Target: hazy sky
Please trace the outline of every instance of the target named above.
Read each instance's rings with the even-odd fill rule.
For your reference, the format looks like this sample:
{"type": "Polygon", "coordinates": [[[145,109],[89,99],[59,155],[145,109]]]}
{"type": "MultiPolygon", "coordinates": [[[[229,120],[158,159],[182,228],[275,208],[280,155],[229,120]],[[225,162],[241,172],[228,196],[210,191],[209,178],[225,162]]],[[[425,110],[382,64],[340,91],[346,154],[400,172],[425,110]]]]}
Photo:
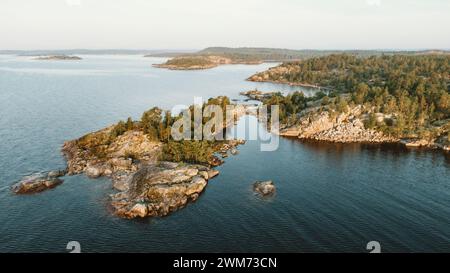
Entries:
{"type": "Polygon", "coordinates": [[[39,0],[0,0],[0,49],[58,49],[81,48],[178,49],[198,49],[210,46],[244,46],[292,48],[297,49],[313,48],[322,49],[399,49],[450,48],[450,0],[236,0],[39,0]]]}

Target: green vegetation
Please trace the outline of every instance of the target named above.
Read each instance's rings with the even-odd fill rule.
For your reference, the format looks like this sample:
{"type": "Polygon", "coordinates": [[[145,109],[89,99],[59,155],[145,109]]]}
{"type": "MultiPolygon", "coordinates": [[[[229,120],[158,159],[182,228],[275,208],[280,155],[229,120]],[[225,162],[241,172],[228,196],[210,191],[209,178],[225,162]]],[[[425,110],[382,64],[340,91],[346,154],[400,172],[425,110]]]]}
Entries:
{"type": "Polygon", "coordinates": [[[214,142],[206,141],[195,141],[184,140],[180,141],[168,141],[166,145],[164,145],[163,150],[163,160],[178,162],[182,161],[192,163],[208,163],[212,155],[215,151],[214,146],[214,142]]]}
{"type": "MultiPolygon", "coordinates": [[[[301,83],[333,88],[333,93],[322,97],[321,104],[338,112],[342,112],[348,109],[347,105],[361,104],[367,107],[369,116],[366,122],[367,127],[379,129],[386,133],[399,137],[417,137],[431,138],[442,132],[442,128],[448,128],[437,124],[448,124],[450,117],[450,55],[422,55],[412,56],[408,55],[378,56],[363,58],[344,54],[313,58],[299,62],[285,63],[273,69],[260,73],[269,80],[293,83],[301,83]],[[375,113],[382,113],[392,118],[380,122],[376,121],[375,113]],[[341,95],[333,99],[329,98],[344,93],[349,93],[350,97],[341,95]]],[[[275,96],[264,103],[269,104],[281,103],[280,118],[282,122],[296,117],[298,112],[305,108],[305,99],[296,93],[285,97],[275,96]]]]}
{"type": "MultiPolygon", "coordinates": [[[[263,62],[290,62],[339,54],[348,54],[354,56],[363,57],[389,55],[407,55],[411,56],[431,54],[436,55],[449,55],[449,51],[391,51],[369,50],[298,50],[274,48],[259,48],[243,47],[239,48],[219,47],[211,47],[192,53],[177,53],[171,52],[147,55],[150,56],[163,57],[171,57],[172,59],[161,65],[155,66],[172,69],[190,69],[211,68],[224,63],[245,64],[257,64],[263,62]]],[[[286,82],[292,79],[285,79],[286,82]]]]}
{"type": "Polygon", "coordinates": [[[190,57],[188,56],[184,56],[182,57],[178,57],[168,60],[164,65],[170,66],[183,67],[192,67],[196,66],[203,67],[208,67],[213,66],[216,64],[208,58],[207,57],[199,56],[194,56],[190,57]]]}
{"type": "Polygon", "coordinates": [[[268,112],[270,115],[270,106],[275,105],[279,105],[279,119],[282,124],[291,125],[295,124],[298,119],[298,114],[302,111],[308,108],[308,104],[311,102],[321,101],[321,104],[326,105],[330,104],[330,98],[334,98],[336,95],[332,93],[328,95],[324,93],[319,91],[312,97],[306,97],[302,92],[297,91],[290,93],[285,97],[280,93],[276,93],[271,95],[270,97],[263,100],[262,103],[268,106],[268,112]]]}
{"type": "Polygon", "coordinates": [[[297,120],[297,113],[305,109],[307,106],[308,97],[307,99],[302,92],[295,92],[283,97],[282,93],[277,93],[271,96],[270,98],[263,100],[263,103],[268,106],[268,114],[270,114],[270,106],[275,105],[279,105],[279,118],[281,123],[288,124],[294,124],[297,120]]]}
{"type": "MultiPolygon", "coordinates": [[[[164,111],[157,106],[143,113],[140,121],[134,121],[130,118],[125,121],[120,121],[109,130],[106,129],[93,133],[84,136],[77,141],[77,145],[90,154],[100,159],[107,156],[107,147],[119,137],[130,131],[141,131],[146,135],[149,140],[164,143],[163,150],[163,159],[171,161],[181,161],[193,163],[208,163],[219,145],[224,141],[190,140],[176,141],[171,138],[171,127],[176,121],[182,117],[181,113],[177,116],[172,116],[171,111],[164,111]]],[[[202,105],[203,109],[209,105],[219,105],[224,109],[231,103],[228,97],[222,97],[212,98],[202,105]]],[[[204,117],[202,122],[205,124],[216,116],[204,117]]],[[[127,153],[127,157],[137,159],[136,155],[127,153]]],[[[193,119],[194,107],[190,106],[192,120],[193,119]]],[[[193,125],[190,132],[193,138],[193,125]]],[[[224,112],[224,120],[226,115],[224,112]]]]}
{"type": "MultiPolygon", "coordinates": [[[[169,130],[167,137],[159,139],[165,143],[163,150],[163,160],[179,162],[182,161],[192,163],[208,163],[212,158],[214,153],[224,141],[209,140],[189,140],[175,141],[171,138],[169,130]]],[[[219,96],[221,97],[211,98],[202,106],[202,111],[209,105],[219,105],[223,110],[223,118],[225,121],[226,115],[226,106],[231,104],[229,98],[225,96],[219,96]]],[[[193,137],[194,129],[194,107],[192,104],[189,108],[192,120],[191,137],[193,137]]],[[[217,118],[213,115],[210,117],[203,117],[202,123],[203,125],[212,119],[217,118]]],[[[171,118],[170,126],[181,117],[181,113],[179,116],[171,118]]],[[[170,127],[167,127],[170,131],[170,127]]],[[[220,128],[221,131],[224,128],[220,128]]],[[[165,120],[167,121],[167,116],[165,120]]]]}
{"type": "Polygon", "coordinates": [[[77,140],[77,145],[87,153],[91,155],[95,156],[100,159],[105,158],[107,155],[106,150],[108,146],[111,142],[112,136],[111,138],[112,132],[108,133],[103,130],[98,132],[89,134],[86,135],[77,140]]]}

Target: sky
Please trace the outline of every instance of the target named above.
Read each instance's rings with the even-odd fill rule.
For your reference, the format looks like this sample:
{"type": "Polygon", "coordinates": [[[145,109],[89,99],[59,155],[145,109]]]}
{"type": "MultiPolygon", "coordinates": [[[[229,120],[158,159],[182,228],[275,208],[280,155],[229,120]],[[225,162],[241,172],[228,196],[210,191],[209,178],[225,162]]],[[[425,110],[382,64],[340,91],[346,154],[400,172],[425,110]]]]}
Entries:
{"type": "Polygon", "coordinates": [[[191,0],[0,0],[0,50],[63,49],[85,48],[90,49],[200,49],[211,46],[246,47],[269,47],[299,49],[450,49],[450,0],[191,0]]]}

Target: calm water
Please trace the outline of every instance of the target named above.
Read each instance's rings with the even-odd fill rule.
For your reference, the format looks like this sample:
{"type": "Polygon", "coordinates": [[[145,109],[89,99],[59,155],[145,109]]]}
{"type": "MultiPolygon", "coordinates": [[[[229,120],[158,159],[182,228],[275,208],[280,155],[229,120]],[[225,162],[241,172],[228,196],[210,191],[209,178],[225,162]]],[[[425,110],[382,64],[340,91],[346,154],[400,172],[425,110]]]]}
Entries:
{"type": "Polygon", "coordinates": [[[207,71],[171,71],[152,68],[150,64],[165,61],[161,59],[133,56],[84,56],[82,61],[66,61],[56,62],[32,61],[25,57],[0,56],[0,252],[53,251],[64,252],[67,241],[80,241],[84,252],[225,252],[270,252],[308,252],[365,251],[367,241],[378,240],[386,252],[409,251],[450,251],[450,156],[438,151],[408,150],[393,146],[342,145],[306,143],[291,139],[280,139],[279,149],[274,152],[260,152],[258,141],[250,141],[239,149],[241,154],[227,159],[226,163],[218,168],[222,173],[212,181],[198,201],[168,217],[139,220],[125,220],[111,216],[108,206],[108,194],[114,192],[108,179],[91,180],[83,176],[66,177],[64,184],[55,189],[38,194],[25,196],[14,196],[8,188],[25,174],[66,167],[59,150],[63,142],[130,116],[138,118],[142,112],[155,105],[170,109],[174,104],[192,104],[194,95],[205,98],[221,95],[237,98],[240,91],[251,89],[292,91],[296,88],[246,82],[244,78],[275,64],[223,66],[207,71]],[[277,187],[277,194],[271,199],[261,199],[253,195],[251,187],[254,180],[272,179],[277,187]]]}

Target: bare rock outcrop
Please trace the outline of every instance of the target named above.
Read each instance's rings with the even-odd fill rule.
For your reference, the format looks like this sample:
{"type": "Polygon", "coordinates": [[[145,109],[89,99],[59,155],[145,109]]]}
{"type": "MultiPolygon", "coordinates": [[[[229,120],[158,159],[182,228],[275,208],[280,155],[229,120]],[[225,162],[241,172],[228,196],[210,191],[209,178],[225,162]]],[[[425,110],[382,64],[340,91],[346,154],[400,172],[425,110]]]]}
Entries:
{"type": "Polygon", "coordinates": [[[208,180],[218,174],[205,177],[204,172],[208,173],[212,171],[207,167],[199,165],[184,164],[180,164],[172,162],[160,162],[162,163],[143,166],[135,173],[125,180],[128,185],[123,187],[124,191],[111,195],[112,205],[116,214],[121,217],[130,218],[153,216],[164,216],[185,206],[189,203],[196,200],[206,187],[208,180]]]}
{"type": "Polygon", "coordinates": [[[59,170],[57,171],[52,171],[46,174],[39,173],[24,177],[23,179],[12,186],[11,189],[14,193],[19,194],[29,194],[41,192],[49,189],[54,188],[63,183],[63,179],[58,178],[65,175],[65,170],[59,170]]]}
{"type": "Polygon", "coordinates": [[[67,160],[68,170],[69,175],[84,173],[91,178],[96,178],[102,176],[114,177],[114,175],[123,172],[133,172],[138,169],[138,165],[143,162],[147,164],[156,162],[161,151],[162,144],[159,142],[150,141],[142,131],[134,130],[128,131],[122,135],[117,137],[113,142],[108,145],[101,145],[94,148],[98,150],[103,149],[99,152],[95,153],[88,149],[84,148],[81,142],[88,138],[101,138],[103,134],[108,134],[112,127],[110,127],[88,135],[80,139],[69,141],[64,143],[62,150],[67,160]]]}
{"type": "Polygon", "coordinates": [[[357,106],[344,113],[336,114],[332,116],[329,111],[320,109],[316,111],[308,111],[300,119],[296,125],[286,128],[280,131],[280,135],[285,136],[293,136],[302,139],[310,139],[322,141],[345,143],[360,142],[373,143],[396,142],[398,139],[385,135],[381,132],[371,129],[366,129],[363,122],[364,118],[362,114],[362,106],[357,106]]]}

